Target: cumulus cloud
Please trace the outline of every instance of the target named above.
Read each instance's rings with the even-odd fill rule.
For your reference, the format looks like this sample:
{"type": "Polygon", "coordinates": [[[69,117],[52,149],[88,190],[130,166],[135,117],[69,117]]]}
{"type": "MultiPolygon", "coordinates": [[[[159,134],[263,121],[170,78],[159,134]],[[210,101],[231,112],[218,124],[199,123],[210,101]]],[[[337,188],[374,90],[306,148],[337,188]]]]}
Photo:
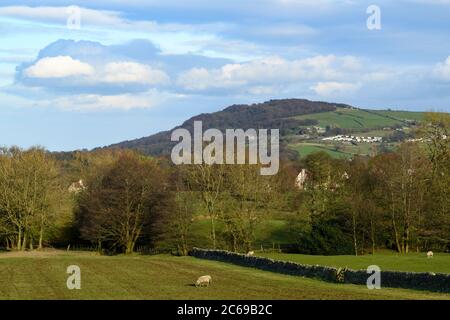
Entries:
{"type": "Polygon", "coordinates": [[[97,42],[85,41],[59,40],[42,49],[34,61],[20,64],[16,69],[15,81],[18,86],[33,88],[37,87],[46,88],[50,91],[65,94],[81,93],[100,94],[120,94],[144,92],[153,88],[166,88],[172,84],[171,78],[176,79],[177,75],[184,70],[199,67],[204,67],[208,68],[221,66],[230,62],[230,60],[217,58],[210,58],[194,54],[176,55],[163,54],[154,44],[145,40],[135,40],[124,44],[107,46],[101,44],[97,42]]]}
{"type": "Polygon", "coordinates": [[[339,57],[332,55],[323,56],[319,55],[307,59],[291,60],[287,60],[276,56],[244,63],[227,64],[218,69],[195,68],[187,71],[180,74],[177,80],[178,85],[189,91],[201,91],[210,89],[225,88],[241,88],[244,86],[250,86],[256,88],[267,88],[267,85],[296,83],[301,82],[318,80],[336,80],[356,72],[361,68],[357,58],[353,57],[339,57]]]}
{"type": "Polygon", "coordinates": [[[139,63],[133,62],[110,62],[105,67],[105,71],[104,75],[99,79],[108,83],[120,83],[124,84],[129,83],[141,83],[145,84],[152,85],[168,84],[170,81],[169,77],[165,72],[160,70],[154,69],[150,66],[139,63]]]}
{"type": "Polygon", "coordinates": [[[26,69],[25,70],[26,76],[33,78],[62,78],[76,76],[92,76],[95,72],[93,67],[87,63],[82,62],[74,59],[69,56],[58,56],[56,57],[47,57],[39,60],[34,64],[26,69]]]}
{"type": "Polygon", "coordinates": [[[214,59],[199,55],[170,55],[164,54],[150,42],[142,40],[120,45],[107,46],[96,42],[60,40],[41,50],[35,60],[17,67],[14,94],[33,97],[37,105],[44,105],[50,94],[54,97],[49,105],[58,106],[64,110],[93,110],[147,108],[160,104],[167,96],[174,97],[199,96],[212,97],[250,97],[255,100],[277,97],[305,97],[314,99],[324,97],[328,100],[343,99],[349,103],[353,97],[377,97],[381,94],[401,94],[407,98],[413,86],[416,93],[420,88],[419,83],[425,74],[441,79],[450,79],[450,58],[426,70],[406,68],[407,70],[380,65],[372,65],[355,56],[319,55],[298,59],[279,56],[272,56],[240,62],[224,59],[214,59]],[[390,86],[382,86],[387,80],[390,86]]]}
{"type": "Polygon", "coordinates": [[[36,87],[47,88],[52,91],[61,91],[65,93],[114,94],[144,92],[150,89],[165,86],[170,83],[170,76],[156,65],[155,61],[136,62],[132,59],[137,57],[132,54],[132,58],[121,54],[122,48],[117,46],[112,49],[95,43],[83,42],[62,41],[51,45],[41,51],[37,59],[31,63],[24,63],[17,68],[16,83],[30,87],[36,87]]]}
{"type": "MultiPolygon", "coordinates": [[[[99,89],[103,90],[115,85],[128,86],[130,91],[137,91],[131,86],[136,85],[140,86],[138,91],[144,91],[150,87],[155,86],[161,86],[169,84],[170,78],[164,71],[153,68],[149,65],[128,61],[122,61],[112,62],[102,65],[93,66],[87,63],[74,59],[69,56],[59,56],[55,57],[46,57],[39,60],[24,70],[22,80],[26,83],[32,86],[36,86],[67,89],[86,86],[94,90],[99,89]],[[27,78],[32,79],[31,83],[27,82],[27,78]]],[[[127,91],[125,86],[124,90],[127,91]]]]}

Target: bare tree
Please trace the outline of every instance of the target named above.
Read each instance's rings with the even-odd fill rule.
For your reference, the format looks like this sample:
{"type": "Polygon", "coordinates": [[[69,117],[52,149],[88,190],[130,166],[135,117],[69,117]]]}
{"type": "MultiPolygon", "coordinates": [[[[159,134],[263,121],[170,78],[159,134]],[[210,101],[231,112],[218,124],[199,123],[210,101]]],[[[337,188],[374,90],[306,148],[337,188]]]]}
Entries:
{"type": "Polygon", "coordinates": [[[202,202],[206,209],[211,223],[211,234],[212,247],[216,249],[217,245],[216,224],[217,220],[220,215],[220,212],[218,208],[218,204],[223,191],[224,183],[224,166],[215,164],[214,165],[204,164],[197,165],[192,165],[186,166],[184,173],[186,176],[189,189],[194,192],[199,192],[201,196],[202,202]]]}
{"type": "Polygon", "coordinates": [[[61,190],[58,179],[58,169],[54,160],[42,148],[32,148],[26,151],[16,148],[12,148],[7,150],[3,149],[0,158],[0,211],[3,223],[3,228],[8,228],[7,232],[10,246],[19,250],[24,250],[28,245],[33,249],[33,240],[38,239],[38,247],[42,248],[46,229],[55,222],[56,208],[55,196],[61,190]]]}
{"type": "Polygon", "coordinates": [[[78,216],[82,237],[100,244],[104,242],[108,243],[111,247],[128,254],[133,252],[137,242],[143,234],[144,230],[152,224],[154,219],[160,215],[164,208],[165,202],[169,194],[167,188],[167,178],[162,170],[155,161],[130,152],[124,152],[113,165],[100,174],[100,179],[95,179],[88,181],[86,190],[80,196],[80,211],[78,216]]]}

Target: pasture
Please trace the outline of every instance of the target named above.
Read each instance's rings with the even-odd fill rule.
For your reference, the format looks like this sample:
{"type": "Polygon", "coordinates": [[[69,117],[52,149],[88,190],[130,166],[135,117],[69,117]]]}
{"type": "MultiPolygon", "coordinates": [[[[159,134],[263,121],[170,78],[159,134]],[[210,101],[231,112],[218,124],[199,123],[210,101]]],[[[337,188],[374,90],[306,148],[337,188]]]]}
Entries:
{"type": "Polygon", "coordinates": [[[327,299],[450,299],[449,295],[420,291],[382,288],[381,290],[369,290],[364,286],[337,284],[329,283],[317,280],[278,274],[219,262],[202,260],[190,257],[175,257],[166,255],[148,256],[137,255],[108,257],[79,252],[55,252],[37,253],[0,253],[0,299],[184,299],[327,299]],[[66,286],[67,275],[66,270],[69,265],[78,265],[81,269],[81,290],[68,290],[66,286]],[[196,288],[193,284],[198,277],[207,274],[213,277],[212,287],[204,288],[196,288]]]}
{"type": "Polygon", "coordinates": [[[333,112],[325,112],[305,115],[294,117],[300,120],[312,119],[318,121],[319,126],[324,127],[328,126],[337,127],[344,129],[350,129],[379,128],[405,124],[404,123],[405,120],[421,120],[425,114],[417,112],[407,112],[385,111],[373,111],[369,112],[361,109],[353,109],[339,108],[333,112]]]}
{"type": "Polygon", "coordinates": [[[354,154],[345,152],[344,150],[340,151],[335,150],[333,145],[322,144],[318,143],[299,143],[290,146],[293,150],[297,151],[301,158],[304,158],[311,154],[318,152],[325,152],[334,158],[343,159],[351,158],[354,154]]]}
{"type": "Polygon", "coordinates": [[[270,253],[259,253],[256,255],[277,260],[289,261],[303,264],[316,265],[324,265],[334,267],[347,267],[354,270],[365,269],[371,265],[378,265],[382,270],[389,271],[431,272],[440,273],[446,273],[450,274],[450,254],[442,253],[435,253],[433,258],[428,259],[425,253],[410,253],[406,255],[400,255],[396,253],[388,251],[384,251],[373,255],[356,256],[352,255],[330,256],[318,256],[298,254],[270,253]]]}

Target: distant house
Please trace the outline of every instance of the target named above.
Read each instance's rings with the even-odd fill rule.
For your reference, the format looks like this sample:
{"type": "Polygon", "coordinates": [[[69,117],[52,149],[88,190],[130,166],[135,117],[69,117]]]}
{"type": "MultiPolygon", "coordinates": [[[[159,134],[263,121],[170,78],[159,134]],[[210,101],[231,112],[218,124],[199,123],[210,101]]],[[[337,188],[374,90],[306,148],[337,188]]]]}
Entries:
{"type": "Polygon", "coordinates": [[[382,137],[363,137],[347,135],[338,135],[336,136],[324,138],[321,140],[326,141],[337,141],[353,143],[375,143],[382,142],[382,137]]]}

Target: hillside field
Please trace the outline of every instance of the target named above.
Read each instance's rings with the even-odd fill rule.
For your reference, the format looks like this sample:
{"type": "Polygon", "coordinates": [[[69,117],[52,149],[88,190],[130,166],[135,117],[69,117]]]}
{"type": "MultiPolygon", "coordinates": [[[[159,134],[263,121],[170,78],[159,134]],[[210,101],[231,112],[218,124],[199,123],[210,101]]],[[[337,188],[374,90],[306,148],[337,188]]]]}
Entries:
{"type": "Polygon", "coordinates": [[[218,262],[202,260],[189,257],[175,257],[166,255],[150,256],[120,256],[110,257],[91,255],[79,252],[68,253],[64,252],[53,252],[49,253],[0,253],[0,299],[172,299],[237,299],[241,300],[252,299],[450,299],[449,295],[420,291],[382,288],[381,290],[369,290],[364,286],[337,284],[329,283],[313,279],[284,275],[218,262]],[[66,270],[69,265],[78,265],[81,269],[81,290],[68,290],[66,286],[67,277],[66,270]],[[213,283],[210,288],[196,288],[193,284],[197,277],[206,274],[212,275],[213,283]]]}
{"type": "MultiPolygon", "coordinates": [[[[319,127],[325,128],[327,127],[351,130],[351,135],[358,136],[370,136],[387,137],[396,131],[391,128],[397,126],[404,127],[405,133],[410,130],[412,121],[422,121],[426,113],[418,112],[356,109],[352,108],[337,108],[336,111],[308,114],[294,117],[294,119],[301,120],[316,120],[319,127]]],[[[322,141],[323,136],[316,139],[289,143],[289,148],[299,153],[300,159],[317,152],[325,152],[334,158],[341,159],[349,159],[356,155],[371,155],[373,147],[377,148],[380,144],[376,143],[374,147],[371,143],[359,143],[356,145],[341,143],[338,150],[336,150],[335,143],[322,141]]],[[[393,151],[396,147],[397,143],[391,143],[385,146],[393,151]]],[[[295,139],[295,135],[289,137],[295,139]]]]}
{"type": "Polygon", "coordinates": [[[373,129],[387,127],[397,125],[404,125],[409,120],[419,120],[423,119],[424,113],[417,112],[395,111],[367,111],[362,109],[342,108],[337,108],[336,111],[302,115],[295,117],[295,119],[302,120],[310,119],[318,121],[318,125],[325,128],[327,126],[338,127],[344,129],[373,129]]]}

